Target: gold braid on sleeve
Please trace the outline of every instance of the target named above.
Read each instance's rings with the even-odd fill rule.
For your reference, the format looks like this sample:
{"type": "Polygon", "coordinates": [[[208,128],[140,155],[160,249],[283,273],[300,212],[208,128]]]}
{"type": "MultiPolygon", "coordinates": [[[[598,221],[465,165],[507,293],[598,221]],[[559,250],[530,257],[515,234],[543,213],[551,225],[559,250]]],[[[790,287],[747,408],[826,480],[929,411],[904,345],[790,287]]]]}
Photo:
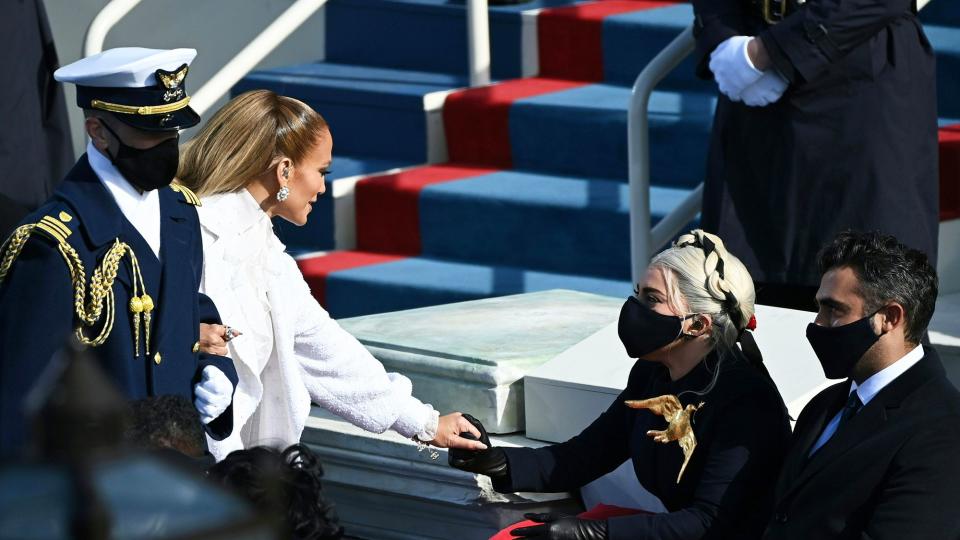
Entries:
{"type": "Polygon", "coordinates": [[[113,287],[123,256],[128,255],[133,281],[133,290],[129,306],[134,330],[135,357],[139,355],[141,314],[144,321],[146,354],[149,355],[151,315],[155,307],[153,300],[147,293],[136,255],[128,244],[122,242],[117,238],[91,276],[89,299],[86,293],[86,272],[78,253],[65,239],[72,233],[63,223],[47,215],[39,223],[22,225],[15,230],[0,248],[0,284],[2,284],[29,237],[35,232],[39,231],[57,241],[57,248],[68,268],[74,292],[74,308],[80,323],[75,331],[78,340],[83,344],[95,347],[103,344],[111,333],[115,318],[115,298],[113,287]],[[91,338],[84,333],[84,327],[92,327],[102,321],[102,327],[95,337],[91,338]]]}

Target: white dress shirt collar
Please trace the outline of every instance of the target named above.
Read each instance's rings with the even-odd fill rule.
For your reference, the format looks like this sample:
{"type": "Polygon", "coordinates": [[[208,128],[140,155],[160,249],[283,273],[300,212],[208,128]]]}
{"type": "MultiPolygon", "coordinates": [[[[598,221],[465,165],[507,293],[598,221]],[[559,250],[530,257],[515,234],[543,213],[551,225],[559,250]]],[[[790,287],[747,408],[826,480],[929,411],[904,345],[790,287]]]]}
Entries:
{"type": "Polygon", "coordinates": [[[882,370],[876,373],[859,385],[851,379],[851,385],[850,392],[857,391],[861,401],[866,406],[880,391],[913,366],[923,358],[924,354],[923,347],[918,345],[904,356],[882,370]]]}
{"type": "Polygon", "coordinates": [[[90,166],[111,195],[123,214],[149,245],[155,256],[159,259],[160,253],[160,220],[159,195],[157,189],[141,193],[129,182],[111,162],[109,158],[99,151],[90,140],[87,146],[87,155],[90,166]]]}

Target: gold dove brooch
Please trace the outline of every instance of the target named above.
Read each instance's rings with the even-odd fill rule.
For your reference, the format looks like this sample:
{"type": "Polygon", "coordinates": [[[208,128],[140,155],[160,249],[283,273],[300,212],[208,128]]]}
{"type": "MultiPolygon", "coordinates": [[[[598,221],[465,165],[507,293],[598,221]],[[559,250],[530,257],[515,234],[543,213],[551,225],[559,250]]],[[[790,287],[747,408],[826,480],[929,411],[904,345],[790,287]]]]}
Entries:
{"type": "Polygon", "coordinates": [[[668,423],[668,427],[664,430],[651,430],[646,433],[657,442],[666,444],[673,441],[678,441],[684,455],[684,460],[677,477],[678,484],[689,462],[697,443],[691,424],[692,415],[705,404],[701,402],[695,406],[691,404],[684,408],[677,397],[673,395],[664,395],[643,400],[628,400],[624,403],[629,407],[635,409],[646,409],[664,418],[668,423]]]}

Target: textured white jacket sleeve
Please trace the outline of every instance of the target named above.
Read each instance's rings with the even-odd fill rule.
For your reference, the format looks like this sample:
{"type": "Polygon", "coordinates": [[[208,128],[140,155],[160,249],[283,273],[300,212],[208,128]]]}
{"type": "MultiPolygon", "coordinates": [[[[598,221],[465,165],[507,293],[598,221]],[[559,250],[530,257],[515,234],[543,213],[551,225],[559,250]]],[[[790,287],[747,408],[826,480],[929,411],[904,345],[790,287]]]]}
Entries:
{"type": "Polygon", "coordinates": [[[428,442],[436,436],[438,417],[437,411],[412,396],[412,383],[407,377],[394,373],[387,373],[381,363],[354,337],[333,320],[312,295],[294,260],[285,254],[289,261],[284,273],[289,275],[287,282],[298,304],[294,310],[298,314],[295,339],[295,352],[302,370],[304,382],[313,402],[366,430],[378,433],[391,429],[406,437],[416,436],[428,442]]]}

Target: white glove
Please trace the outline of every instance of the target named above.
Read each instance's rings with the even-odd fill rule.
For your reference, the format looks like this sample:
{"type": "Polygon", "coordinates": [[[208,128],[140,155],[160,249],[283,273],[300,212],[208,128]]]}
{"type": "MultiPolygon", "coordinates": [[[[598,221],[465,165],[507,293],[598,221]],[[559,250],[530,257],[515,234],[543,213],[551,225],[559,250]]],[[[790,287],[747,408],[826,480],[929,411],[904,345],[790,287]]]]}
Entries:
{"type": "Polygon", "coordinates": [[[774,68],[766,71],[760,79],[742,92],[741,97],[743,101],[747,106],[756,107],[763,107],[778,101],[788,87],[788,83],[774,68]]]}
{"type": "Polygon", "coordinates": [[[194,386],[195,399],[194,404],[200,414],[202,423],[207,424],[225,412],[232,402],[233,385],[227,376],[219,369],[213,366],[206,366],[202,372],[202,380],[194,386]]]}
{"type": "Polygon", "coordinates": [[[747,51],[748,44],[753,38],[749,36],[736,36],[730,38],[718,45],[711,55],[709,67],[712,72],[721,92],[734,101],[740,101],[742,92],[761,78],[763,73],[755,68],[749,58],[747,51]]]}

